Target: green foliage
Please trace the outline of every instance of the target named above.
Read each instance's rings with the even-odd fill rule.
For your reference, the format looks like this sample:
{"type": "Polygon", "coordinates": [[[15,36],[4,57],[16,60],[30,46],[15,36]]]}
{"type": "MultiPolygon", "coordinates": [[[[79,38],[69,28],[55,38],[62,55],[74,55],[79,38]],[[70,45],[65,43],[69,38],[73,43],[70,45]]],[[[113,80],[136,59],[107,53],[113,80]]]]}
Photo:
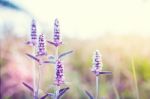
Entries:
{"type": "Polygon", "coordinates": [[[136,69],[139,79],[143,80],[144,81],[148,81],[150,77],[150,60],[145,58],[137,58],[135,61],[136,69]]]}

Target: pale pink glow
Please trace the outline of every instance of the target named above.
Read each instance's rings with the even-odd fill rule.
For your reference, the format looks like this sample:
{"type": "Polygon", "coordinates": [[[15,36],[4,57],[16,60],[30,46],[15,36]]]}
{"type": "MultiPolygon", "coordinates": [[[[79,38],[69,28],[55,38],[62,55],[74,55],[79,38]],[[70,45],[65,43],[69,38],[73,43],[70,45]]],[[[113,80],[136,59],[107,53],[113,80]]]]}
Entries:
{"type": "Polygon", "coordinates": [[[32,73],[31,67],[33,66],[28,62],[23,60],[25,59],[20,55],[17,53],[13,53],[7,66],[8,68],[7,69],[7,73],[8,71],[14,81],[19,84],[20,83],[22,83],[22,81],[27,81],[25,80],[30,81],[32,80],[31,72],[32,73]]]}

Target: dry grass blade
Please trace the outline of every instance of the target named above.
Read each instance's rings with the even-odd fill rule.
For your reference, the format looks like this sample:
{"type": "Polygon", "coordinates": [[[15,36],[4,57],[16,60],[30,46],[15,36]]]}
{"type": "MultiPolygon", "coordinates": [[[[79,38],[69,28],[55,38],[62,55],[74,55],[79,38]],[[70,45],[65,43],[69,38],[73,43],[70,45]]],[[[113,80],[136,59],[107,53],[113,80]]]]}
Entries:
{"type": "Polygon", "coordinates": [[[131,63],[132,67],[132,71],[134,80],[135,85],[136,97],[138,99],[140,99],[139,96],[138,86],[137,81],[136,70],[135,69],[134,58],[132,58],[132,65],[131,63]]]}

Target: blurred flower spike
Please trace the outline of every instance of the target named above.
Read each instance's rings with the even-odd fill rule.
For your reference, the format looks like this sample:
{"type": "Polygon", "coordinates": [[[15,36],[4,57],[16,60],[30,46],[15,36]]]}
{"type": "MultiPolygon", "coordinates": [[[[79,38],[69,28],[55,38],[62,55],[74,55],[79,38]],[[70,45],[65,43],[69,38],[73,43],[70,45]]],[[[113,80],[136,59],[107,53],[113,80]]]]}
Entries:
{"type": "Polygon", "coordinates": [[[55,46],[56,47],[60,46],[62,43],[60,34],[59,23],[58,19],[55,19],[54,25],[54,29],[53,42],[49,41],[47,42],[55,46]]]}
{"type": "Polygon", "coordinates": [[[99,51],[100,50],[96,50],[93,55],[93,66],[91,71],[95,73],[96,76],[98,76],[100,71],[102,71],[102,65],[103,67],[101,55],[99,51]]]}
{"type": "Polygon", "coordinates": [[[100,50],[96,50],[93,55],[93,65],[91,71],[97,76],[99,76],[101,74],[111,74],[111,72],[107,71],[102,71],[103,64],[102,61],[102,56],[100,52],[98,51],[100,50]]]}
{"type": "Polygon", "coordinates": [[[30,41],[27,42],[28,45],[35,46],[37,43],[37,38],[36,25],[35,20],[32,20],[31,29],[30,41]]]}
{"type": "Polygon", "coordinates": [[[47,55],[46,49],[45,48],[45,44],[44,35],[42,34],[40,35],[39,35],[38,48],[37,56],[42,56],[47,55]]]}
{"type": "Polygon", "coordinates": [[[56,63],[56,71],[54,84],[58,86],[62,85],[63,83],[64,85],[64,67],[61,60],[57,60],[56,63]]]}

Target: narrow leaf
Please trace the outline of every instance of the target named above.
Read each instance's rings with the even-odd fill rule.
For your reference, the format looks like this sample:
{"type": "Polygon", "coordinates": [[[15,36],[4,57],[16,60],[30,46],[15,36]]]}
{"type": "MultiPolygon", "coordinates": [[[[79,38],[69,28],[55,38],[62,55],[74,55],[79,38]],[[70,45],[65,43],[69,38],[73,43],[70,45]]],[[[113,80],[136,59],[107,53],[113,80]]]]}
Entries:
{"type": "Polygon", "coordinates": [[[20,7],[13,3],[8,0],[0,0],[0,5],[4,7],[5,7],[16,10],[22,10],[20,7]]]}
{"type": "Polygon", "coordinates": [[[55,59],[55,56],[52,55],[47,58],[51,59],[55,59]]]}
{"type": "Polygon", "coordinates": [[[47,64],[50,63],[51,64],[55,64],[55,62],[53,61],[46,61],[42,62],[47,64]]]}
{"type": "Polygon", "coordinates": [[[47,94],[43,96],[39,99],[44,99],[50,95],[47,94]]]}
{"type": "Polygon", "coordinates": [[[29,85],[24,82],[23,81],[23,85],[29,89],[30,91],[34,92],[33,88],[29,85]]]}
{"type": "Polygon", "coordinates": [[[48,96],[53,97],[55,95],[52,93],[48,93],[48,96]]]}
{"type": "Polygon", "coordinates": [[[48,93],[46,94],[39,99],[44,99],[49,96],[52,97],[55,95],[52,93],[48,93]]]}
{"type": "Polygon", "coordinates": [[[27,53],[26,54],[26,55],[38,62],[40,62],[40,60],[32,55],[31,55],[27,53]]]}
{"type": "Polygon", "coordinates": [[[59,96],[58,94],[57,99],[60,99],[61,95],[62,97],[66,91],[69,90],[69,87],[64,88],[59,90],[59,96]]]}
{"type": "Polygon", "coordinates": [[[49,61],[54,62],[55,60],[55,56],[50,56],[48,57],[49,61]]]}
{"type": "Polygon", "coordinates": [[[63,52],[65,53],[60,54],[58,58],[60,58],[64,57],[64,56],[72,53],[74,51],[70,50],[72,51],[63,52]]]}
{"type": "Polygon", "coordinates": [[[112,73],[113,72],[106,71],[102,71],[98,73],[100,74],[104,74],[111,75],[112,73]]]}
{"type": "Polygon", "coordinates": [[[62,42],[54,43],[56,42],[47,41],[48,43],[54,45],[56,47],[62,44],[62,42]]]}
{"type": "Polygon", "coordinates": [[[53,43],[55,42],[47,41],[48,43],[54,45],[55,46],[57,44],[53,43]]]}
{"type": "Polygon", "coordinates": [[[89,98],[90,99],[94,99],[94,97],[87,91],[85,91],[85,92],[89,98]]]}

